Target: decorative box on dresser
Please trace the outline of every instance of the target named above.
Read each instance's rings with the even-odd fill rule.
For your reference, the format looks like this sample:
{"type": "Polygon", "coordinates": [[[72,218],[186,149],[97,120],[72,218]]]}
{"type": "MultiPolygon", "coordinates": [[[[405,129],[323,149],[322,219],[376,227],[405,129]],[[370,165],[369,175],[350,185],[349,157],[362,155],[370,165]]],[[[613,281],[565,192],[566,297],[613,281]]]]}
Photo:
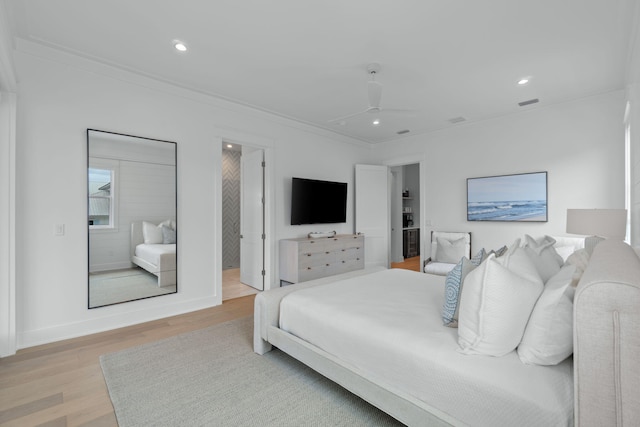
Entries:
{"type": "Polygon", "coordinates": [[[364,235],[345,234],[332,237],[285,239],[279,241],[279,269],[281,285],[302,282],[364,268],[364,235]]]}

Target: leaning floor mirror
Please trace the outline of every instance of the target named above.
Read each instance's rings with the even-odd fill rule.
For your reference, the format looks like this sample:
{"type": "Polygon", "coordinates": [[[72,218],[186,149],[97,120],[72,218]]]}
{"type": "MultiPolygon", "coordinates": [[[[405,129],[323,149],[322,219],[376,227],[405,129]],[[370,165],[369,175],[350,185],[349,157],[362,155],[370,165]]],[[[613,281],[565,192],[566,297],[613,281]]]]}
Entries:
{"type": "Polygon", "coordinates": [[[95,308],[177,292],[177,218],[176,175],[176,142],[166,141],[89,129],[87,133],[88,245],[88,308],[95,308]]]}

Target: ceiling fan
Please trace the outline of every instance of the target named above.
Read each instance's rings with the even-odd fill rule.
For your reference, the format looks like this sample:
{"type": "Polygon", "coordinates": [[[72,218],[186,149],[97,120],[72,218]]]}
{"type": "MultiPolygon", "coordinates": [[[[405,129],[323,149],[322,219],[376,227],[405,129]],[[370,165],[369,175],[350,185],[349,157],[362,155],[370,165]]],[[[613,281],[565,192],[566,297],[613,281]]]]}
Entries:
{"type": "Polygon", "coordinates": [[[383,111],[388,112],[409,112],[413,110],[393,109],[384,109],[381,107],[382,85],[381,83],[375,80],[375,76],[380,70],[380,64],[376,63],[372,63],[367,66],[367,71],[370,76],[370,79],[367,83],[367,90],[369,105],[365,110],[339,117],[329,120],[329,123],[341,122],[347,119],[367,113],[379,113],[383,111]]]}

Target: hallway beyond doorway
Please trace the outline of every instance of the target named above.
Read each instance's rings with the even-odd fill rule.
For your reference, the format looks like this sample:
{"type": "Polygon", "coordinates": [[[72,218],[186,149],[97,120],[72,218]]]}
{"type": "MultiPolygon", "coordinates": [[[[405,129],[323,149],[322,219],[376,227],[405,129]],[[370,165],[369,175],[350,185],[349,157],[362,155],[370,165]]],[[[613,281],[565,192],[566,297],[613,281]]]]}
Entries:
{"type": "Polygon", "coordinates": [[[222,300],[224,301],[244,296],[256,294],[260,292],[256,289],[240,282],[240,269],[238,268],[228,269],[222,271],[222,300]]]}
{"type": "Polygon", "coordinates": [[[391,268],[395,268],[404,269],[420,272],[421,271],[420,260],[420,255],[415,257],[408,258],[401,262],[396,262],[398,263],[392,262],[391,264],[391,268]]]}

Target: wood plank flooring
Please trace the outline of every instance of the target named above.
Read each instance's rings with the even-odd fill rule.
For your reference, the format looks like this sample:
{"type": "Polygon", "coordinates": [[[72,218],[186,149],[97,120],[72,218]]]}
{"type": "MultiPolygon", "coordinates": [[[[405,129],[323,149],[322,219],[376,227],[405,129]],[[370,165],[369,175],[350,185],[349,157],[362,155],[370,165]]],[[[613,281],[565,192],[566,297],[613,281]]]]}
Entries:
{"type": "Polygon", "coordinates": [[[240,268],[235,268],[233,269],[225,269],[222,273],[222,300],[225,301],[243,296],[257,294],[259,291],[251,287],[240,282],[240,268]]]}
{"type": "Polygon", "coordinates": [[[420,256],[416,256],[418,257],[413,257],[405,259],[404,262],[392,263],[391,264],[391,268],[398,268],[411,270],[420,272],[421,271],[420,260],[420,256]]]}
{"type": "Polygon", "coordinates": [[[10,357],[0,359],[0,426],[44,426],[48,427],[77,426],[118,426],[99,363],[99,355],[124,349],[247,316],[252,314],[255,294],[226,301],[220,306],[110,331],[25,349],[10,357]]]}

